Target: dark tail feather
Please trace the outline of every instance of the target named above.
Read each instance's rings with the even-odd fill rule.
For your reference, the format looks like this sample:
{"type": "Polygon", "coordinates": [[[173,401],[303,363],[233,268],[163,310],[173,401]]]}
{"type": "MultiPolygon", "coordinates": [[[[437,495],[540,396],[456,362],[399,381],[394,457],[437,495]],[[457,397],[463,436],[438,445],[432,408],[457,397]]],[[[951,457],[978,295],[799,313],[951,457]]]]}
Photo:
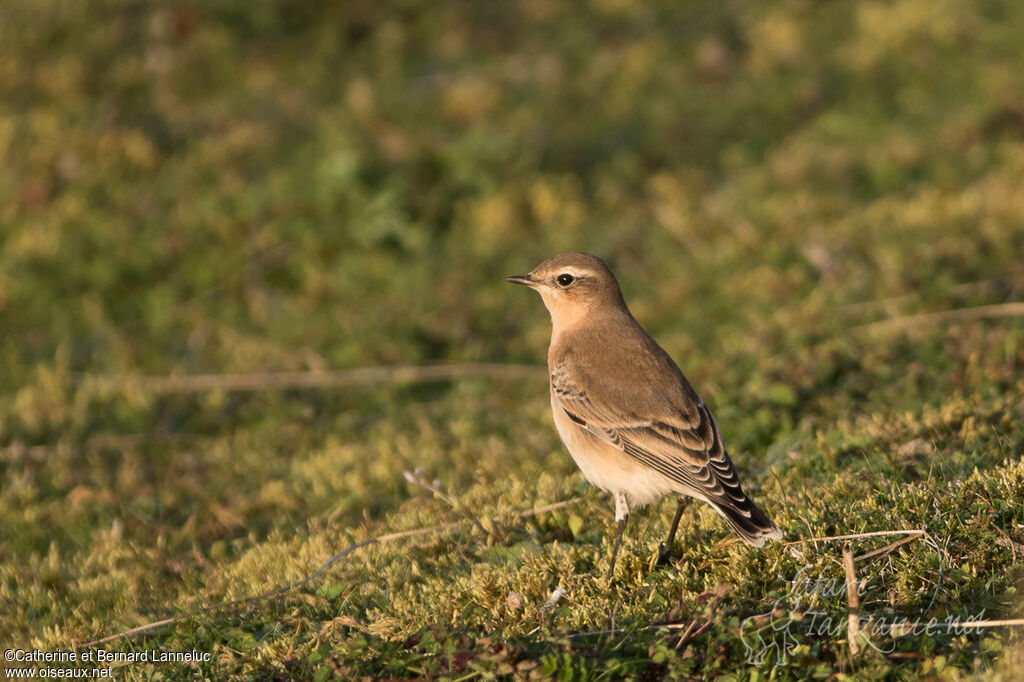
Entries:
{"type": "Polygon", "coordinates": [[[754,546],[761,547],[767,538],[777,540],[782,538],[782,532],[776,524],[772,522],[762,510],[747,497],[742,503],[732,507],[711,501],[712,506],[723,516],[742,539],[754,546]]]}

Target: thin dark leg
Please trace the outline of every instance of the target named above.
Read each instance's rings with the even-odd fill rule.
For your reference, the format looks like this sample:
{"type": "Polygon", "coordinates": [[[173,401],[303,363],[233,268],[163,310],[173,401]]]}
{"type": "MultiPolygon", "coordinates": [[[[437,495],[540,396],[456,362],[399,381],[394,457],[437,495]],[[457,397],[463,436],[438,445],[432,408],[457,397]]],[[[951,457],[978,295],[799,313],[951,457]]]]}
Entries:
{"type": "Polygon", "coordinates": [[[613,574],[617,556],[621,543],[624,530],[628,519],[628,515],[618,522],[618,528],[615,542],[611,558],[611,563],[605,580],[610,580],[613,574]]]}
{"type": "Polygon", "coordinates": [[[679,522],[689,502],[689,497],[685,496],[680,498],[666,541],[660,545],[658,564],[668,563],[672,551],[679,522]]]}

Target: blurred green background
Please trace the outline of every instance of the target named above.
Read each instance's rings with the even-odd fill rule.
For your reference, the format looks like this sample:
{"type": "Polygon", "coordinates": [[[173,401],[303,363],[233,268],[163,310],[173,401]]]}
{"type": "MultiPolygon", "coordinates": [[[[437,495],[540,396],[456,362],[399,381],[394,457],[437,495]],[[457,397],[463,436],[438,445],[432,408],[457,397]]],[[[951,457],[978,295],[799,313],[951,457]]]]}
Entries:
{"type": "MultiPolygon", "coordinates": [[[[376,365],[494,362],[543,364],[549,325],[538,299],[502,281],[563,249],[594,252],[612,263],[635,315],[671,353],[714,409],[736,460],[791,538],[941,521],[898,496],[918,483],[955,511],[969,506],[946,482],[971,477],[998,499],[1011,500],[1021,489],[1023,320],[1000,307],[987,316],[949,314],[886,327],[877,321],[1024,300],[1024,5],[1013,0],[858,2],[363,2],[85,2],[40,0],[0,4],[0,583],[5,639],[56,648],[204,603],[281,584],[281,565],[253,560],[276,546],[292,577],[301,576],[359,527],[378,532],[451,518],[452,511],[400,477],[418,466],[474,510],[521,509],[586,491],[550,425],[544,381],[482,379],[307,391],[151,393],[136,387],[96,389],[83,375],[177,375],[339,369],[376,365]]],[[[265,632],[252,620],[179,632],[166,641],[264,650],[265,660],[302,660],[297,674],[416,674],[389,646],[435,621],[522,637],[537,624],[500,610],[474,621],[457,589],[450,602],[382,606],[360,592],[293,617],[318,624],[346,609],[358,620],[382,623],[362,650],[338,634],[333,655],[360,664],[345,673],[306,658],[324,639],[265,632]],[[299,653],[266,653],[285,640],[299,653]]],[[[1021,543],[1020,497],[956,520],[968,569],[959,604],[968,610],[1017,587],[1018,553],[976,539],[995,524],[1021,543]],[[990,585],[977,572],[1005,576],[990,585]]],[[[394,595],[435,579],[438,596],[490,564],[474,548],[524,541],[513,536],[463,538],[462,555],[409,578],[401,555],[375,554],[357,571],[388,575],[394,595]]],[[[539,549],[560,538],[593,554],[577,571],[598,573],[607,501],[588,491],[587,536],[567,516],[544,521],[530,531],[539,549]]],[[[550,672],[589,669],[586,654],[567,662],[526,644],[522,658],[544,661],[550,672]]],[[[999,658],[973,639],[957,650],[963,671],[999,658]]],[[[740,661],[735,640],[729,652],[688,659],[693,674],[740,661]]],[[[262,674],[252,655],[218,662],[209,675],[262,674]]],[[[563,627],[600,630],[607,614],[596,607],[563,627]]],[[[637,555],[652,542],[665,510],[631,541],[637,555]]],[[[624,622],[657,622],[656,607],[636,603],[624,622]]],[[[771,595],[739,592],[736,608],[756,611],[771,595]]],[[[840,669],[842,638],[813,655],[840,669]]],[[[539,558],[511,562],[530,581],[539,558]]],[[[543,602],[552,585],[538,579],[530,596],[543,602]]],[[[696,537],[723,535],[710,517],[696,537]]],[[[726,579],[711,572],[690,595],[726,579]]],[[[519,580],[497,561],[500,580],[519,580]]]]}

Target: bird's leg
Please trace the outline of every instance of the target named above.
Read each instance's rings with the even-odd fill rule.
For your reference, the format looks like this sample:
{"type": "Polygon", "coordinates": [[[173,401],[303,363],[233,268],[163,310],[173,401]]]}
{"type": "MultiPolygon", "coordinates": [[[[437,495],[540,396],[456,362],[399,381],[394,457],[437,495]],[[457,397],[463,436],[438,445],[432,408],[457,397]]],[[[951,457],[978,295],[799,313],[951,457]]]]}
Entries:
{"type": "Polygon", "coordinates": [[[610,566],[606,578],[609,581],[612,577],[617,556],[621,543],[623,534],[629,514],[628,504],[624,493],[615,491],[614,495],[616,506],[616,514],[615,519],[618,525],[616,537],[612,553],[610,566]]]}
{"type": "Polygon", "coordinates": [[[688,504],[689,500],[689,496],[681,496],[668,535],[667,540],[659,545],[659,552],[658,563],[663,564],[668,563],[670,559],[678,526],[682,515],[688,504]]]}

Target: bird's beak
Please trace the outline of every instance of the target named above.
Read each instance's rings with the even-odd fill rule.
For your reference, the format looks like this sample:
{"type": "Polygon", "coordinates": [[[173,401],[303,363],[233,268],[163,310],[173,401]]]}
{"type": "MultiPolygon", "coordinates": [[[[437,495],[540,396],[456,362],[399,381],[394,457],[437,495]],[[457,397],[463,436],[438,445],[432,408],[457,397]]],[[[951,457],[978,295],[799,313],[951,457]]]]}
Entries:
{"type": "Polygon", "coordinates": [[[505,278],[508,282],[525,285],[531,287],[535,287],[536,283],[528,274],[524,275],[510,276],[505,278]]]}

